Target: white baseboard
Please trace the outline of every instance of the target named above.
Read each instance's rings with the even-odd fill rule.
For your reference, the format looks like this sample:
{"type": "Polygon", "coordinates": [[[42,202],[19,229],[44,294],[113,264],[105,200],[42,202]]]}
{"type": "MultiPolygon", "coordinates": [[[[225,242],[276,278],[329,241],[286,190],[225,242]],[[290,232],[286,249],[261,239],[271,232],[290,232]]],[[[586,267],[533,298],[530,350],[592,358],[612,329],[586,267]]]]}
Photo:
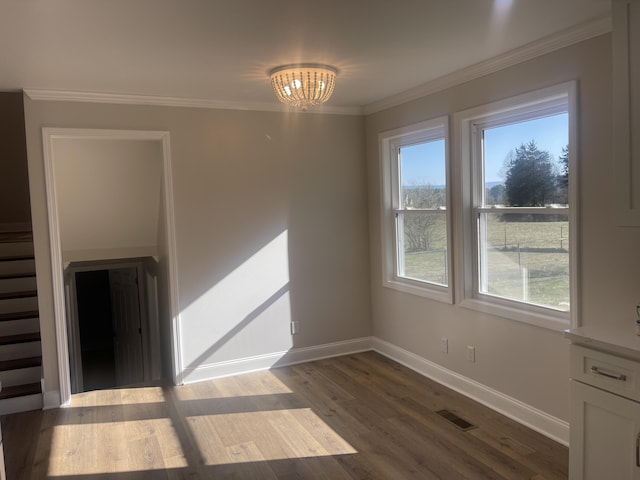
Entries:
{"type": "Polygon", "coordinates": [[[43,403],[42,395],[38,393],[29,395],[11,398],[0,400],[0,415],[7,415],[16,413],[42,409],[43,403]]]}
{"type": "Polygon", "coordinates": [[[371,350],[372,340],[371,336],[357,339],[309,347],[293,349],[285,351],[221,362],[204,365],[191,369],[186,369],[182,377],[185,384],[217,378],[263,370],[276,367],[289,365],[356,353],[371,350]]]}
{"type": "Polygon", "coordinates": [[[569,446],[569,427],[568,423],[500,392],[454,372],[415,354],[380,339],[373,338],[372,343],[373,350],[425,376],[486,406],[566,446],[569,446]]]}
{"type": "Polygon", "coordinates": [[[43,410],[47,410],[57,408],[61,406],[61,399],[60,394],[58,390],[52,390],[48,391],[44,391],[43,396],[43,410]]]}

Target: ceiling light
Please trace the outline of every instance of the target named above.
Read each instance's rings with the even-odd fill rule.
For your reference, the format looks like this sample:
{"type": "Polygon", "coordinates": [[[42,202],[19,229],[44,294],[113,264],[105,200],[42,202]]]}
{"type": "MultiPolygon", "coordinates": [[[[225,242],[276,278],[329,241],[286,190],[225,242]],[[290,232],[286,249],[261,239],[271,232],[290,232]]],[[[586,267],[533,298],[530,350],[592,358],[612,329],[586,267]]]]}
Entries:
{"type": "Polygon", "coordinates": [[[319,105],[327,101],[333,92],[337,73],[337,69],[331,66],[316,64],[296,64],[276,67],[269,73],[274,91],[281,102],[294,107],[300,107],[305,112],[309,106],[319,105]]]}

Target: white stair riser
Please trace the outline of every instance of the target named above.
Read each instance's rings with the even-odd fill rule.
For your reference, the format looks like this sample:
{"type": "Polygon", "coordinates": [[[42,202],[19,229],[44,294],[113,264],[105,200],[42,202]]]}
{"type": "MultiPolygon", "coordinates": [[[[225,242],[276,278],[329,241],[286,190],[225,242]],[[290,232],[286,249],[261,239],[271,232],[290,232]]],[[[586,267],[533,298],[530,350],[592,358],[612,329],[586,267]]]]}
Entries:
{"type": "Polygon", "coordinates": [[[38,304],[37,297],[26,297],[28,298],[8,299],[4,300],[0,300],[0,313],[11,313],[29,311],[38,309],[38,304]]]}
{"type": "Polygon", "coordinates": [[[42,376],[41,371],[41,366],[33,367],[6,371],[0,372],[0,380],[3,390],[5,387],[40,382],[42,376]]]}
{"type": "Polygon", "coordinates": [[[0,400],[0,415],[5,415],[35,410],[41,410],[43,407],[43,401],[42,394],[34,394],[31,395],[0,400]]]}
{"type": "Polygon", "coordinates": [[[33,258],[24,260],[4,261],[0,262],[0,275],[13,274],[19,274],[33,272],[35,271],[35,262],[33,258]]]}
{"type": "Polygon", "coordinates": [[[39,318],[31,318],[29,319],[17,320],[0,322],[0,336],[14,335],[27,333],[31,333],[39,331],[39,318]]]}
{"type": "Polygon", "coordinates": [[[32,242],[0,242],[0,257],[20,256],[29,255],[33,255],[34,250],[32,242]]]}
{"type": "Polygon", "coordinates": [[[36,277],[24,277],[20,278],[0,279],[0,293],[19,292],[36,289],[36,277]]]}
{"type": "Polygon", "coordinates": [[[0,361],[33,357],[41,355],[41,344],[38,340],[33,342],[30,342],[7,345],[0,345],[0,361]]]}

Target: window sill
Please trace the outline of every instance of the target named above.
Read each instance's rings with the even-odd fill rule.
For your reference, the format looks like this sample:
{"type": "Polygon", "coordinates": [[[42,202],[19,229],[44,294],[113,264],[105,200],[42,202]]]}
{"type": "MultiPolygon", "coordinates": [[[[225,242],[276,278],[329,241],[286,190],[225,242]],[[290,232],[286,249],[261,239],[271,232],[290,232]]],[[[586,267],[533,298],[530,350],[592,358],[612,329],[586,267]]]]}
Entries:
{"type": "Polygon", "coordinates": [[[571,327],[570,312],[562,312],[535,306],[523,305],[514,306],[506,304],[500,304],[494,300],[474,299],[464,299],[459,304],[461,307],[476,311],[493,315],[523,323],[555,331],[561,332],[571,327]]]}
{"type": "Polygon", "coordinates": [[[411,280],[395,278],[393,279],[387,279],[383,280],[383,287],[389,288],[414,295],[445,303],[452,304],[453,300],[451,289],[450,287],[440,286],[428,284],[428,287],[419,282],[412,282],[411,280]]]}

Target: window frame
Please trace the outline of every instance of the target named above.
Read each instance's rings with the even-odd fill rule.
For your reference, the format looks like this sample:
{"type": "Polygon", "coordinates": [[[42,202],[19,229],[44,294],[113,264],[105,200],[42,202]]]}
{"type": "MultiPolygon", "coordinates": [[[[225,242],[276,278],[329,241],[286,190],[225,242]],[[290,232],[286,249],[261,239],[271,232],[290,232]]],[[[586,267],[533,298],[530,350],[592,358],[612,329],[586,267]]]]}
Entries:
{"type": "Polygon", "coordinates": [[[381,154],[381,177],[382,279],[382,286],[452,304],[454,277],[453,264],[452,209],[451,205],[452,193],[449,136],[449,116],[443,116],[385,132],[379,133],[379,150],[381,154]],[[446,222],[447,250],[446,267],[448,275],[447,286],[399,275],[399,261],[403,251],[399,247],[398,214],[414,211],[409,209],[402,209],[400,203],[400,164],[398,152],[400,148],[433,141],[444,139],[445,160],[446,208],[418,210],[444,215],[446,222]]]}
{"type": "MultiPolygon", "coordinates": [[[[460,305],[467,308],[559,331],[577,325],[578,311],[578,232],[577,151],[577,82],[571,81],[456,113],[454,117],[456,142],[456,157],[459,161],[459,171],[457,176],[460,182],[455,196],[463,201],[456,225],[463,234],[454,240],[458,269],[455,288],[461,295],[460,305]],[[481,132],[483,128],[539,118],[543,113],[556,112],[558,105],[564,105],[568,114],[569,170],[568,194],[569,208],[553,209],[553,213],[569,213],[569,287],[570,309],[566,312],[525,302],[485,294],[479,291],[480,281],[479,260],[481,248],[478,238],[480,227],[473,226],[482,211],[509,211],[509,207],[494,209],[482,206],[483,185],[479,185],[482,180],[482,163],[481,132]]],[[[524,213],[547,208],[512,207],[515,211],[524,213]]]]}

